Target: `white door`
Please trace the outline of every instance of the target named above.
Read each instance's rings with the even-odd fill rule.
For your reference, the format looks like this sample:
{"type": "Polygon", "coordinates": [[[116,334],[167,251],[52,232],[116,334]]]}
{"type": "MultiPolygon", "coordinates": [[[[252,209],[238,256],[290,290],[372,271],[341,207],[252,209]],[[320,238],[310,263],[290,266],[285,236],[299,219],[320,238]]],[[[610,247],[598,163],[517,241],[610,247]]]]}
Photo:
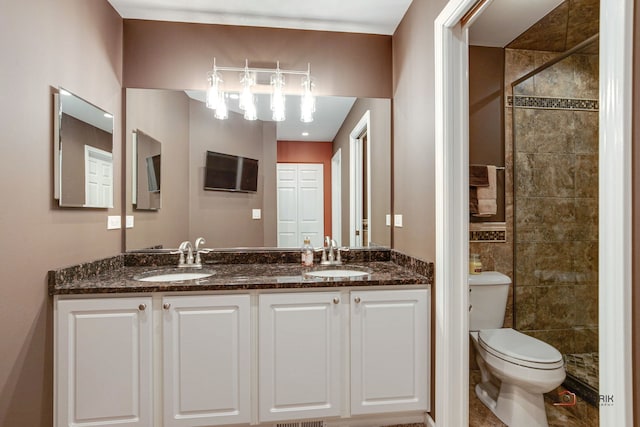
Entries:
{"type": "Polygon", "coordinates": [[[85,144],[85,207],[109,208],[113,207],[113,157],[112,153],[89,146],[85,144]]]}
{"type": "Polygon", "coordinates": [[[199,295],[168,297],[163,298],[164,392],[164,427],[185,427],[248,423],[250,419],[250,295],[199,295]]]}
{"type": "Polygon", "coordinates": [[[294,293],[264,294],[259,297],[259,418],[260,422],[335,416],[340,415],[341,389],[341,326],[343,318],[339,292],[318,292],[316,293],[294,293]]]}
{"type": "Polygon", "coordinates": [[[277,168],[277,207],[278,247],[301,247],[305,237],[309,237],[313,246],[322,246],[324,231],[324,205],[323,164],[286,164],[278,163],[277,168]]]}
{"type": "Polygon", "coordinates": [[[374,291],[351,292],[351,415],[404,411],[429,411],[429,405],[429,308],[429,297],[426,289],[418,290],[374,291]]]}
{"type": "Polygon", "coordinates": [[[135,427],[146,427],[152,425],[152,314],[150,297],[114,298],[71,300],[58,300],[56,304],[55,325],[55,418],[57,427],[106,426],[135,427]]]}

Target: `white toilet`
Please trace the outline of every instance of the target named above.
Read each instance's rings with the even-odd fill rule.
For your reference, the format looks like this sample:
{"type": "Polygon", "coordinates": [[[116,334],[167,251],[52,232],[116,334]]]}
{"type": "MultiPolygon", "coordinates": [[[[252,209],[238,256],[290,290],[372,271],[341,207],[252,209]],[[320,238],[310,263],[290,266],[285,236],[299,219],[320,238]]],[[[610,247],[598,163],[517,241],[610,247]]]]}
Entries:
{"type": "Polygon", "coordinates": [[[564,361],[560,352],[551,345],[510,328],[502,328],[511,278],[501,273],[490,271],[469,276],[470,302],[470,334],[476,350],[476,358],[482,374],[482,381],[475,389],[478,397],[501,421],[511,427],[522,427],[548,426],[544,405],[543,394],[553,390],[561,384],[565,377],[564,361]]]}

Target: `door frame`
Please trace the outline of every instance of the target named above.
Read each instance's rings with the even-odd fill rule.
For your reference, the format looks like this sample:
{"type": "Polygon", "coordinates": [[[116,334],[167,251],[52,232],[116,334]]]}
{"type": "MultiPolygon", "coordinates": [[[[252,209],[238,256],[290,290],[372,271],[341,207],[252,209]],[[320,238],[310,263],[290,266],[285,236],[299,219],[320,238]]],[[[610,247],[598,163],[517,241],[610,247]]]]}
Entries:
{"type": "MultiPolygon", "coordinates": [[[[370,110],[367,110],[353,129],[350,134],[349,168],[350,184],[349,201],[350,207],[349,224],[350,222],[349,235],[349,242],[350,246],[356,246],[356,240],[355,231],[358,224],[356,218],[357,206],[362,204],[361,197],[358,202],[353,195],[357,194],[356,189],[358,183],[356,175],[358,168],[357,162],[362,158],[362,147],[360,139],[361,135],[366,131],[367,135],[368,153],[371,151],[372,137],[371,138],[370,110]]],[[[369,223],[368,225],[367,242],[362,242],[362,246],[369,246],[371,239],[371,199],[370,195],[371,181],[371,166],[370,161],[371,157],[370,154],[366,157],[367,165],[367,175],[365,178],[367,182],[367,190],[369,194],[367,198],[367,216],[369,223]]]]}
{"type": "Polygon", "coordinates": [[[331,162],[331,203],[332,225],[332,238],[336,241],[339,246],[342,246],[342,181],[341,177],[342,173],[342,162],[341,149],[340,147],[332,157],[331,162]]]}
{"type": "MultiPolygon", "coordinates": [[[[631,241],[632,231],[631,152],[633,36],[633,0],[622,0],[600,8],[600,45],[599,176],[599,283],[608,285],[599,287],[599,314],[600,394],[614,398],[614,405],[600,407],[600,426],[631,425],[633,418],[632,370],[631,241]]],[[[436,201],[436,269],[438,276],[435,285],[436,399],[437,426],[468,425],[469,412],[468,399],[469,340],[468,335],[468,286],[450,286],[457,283],[467,283],[468,224],[468,35],[459,22],[476,4],[477,0],[450,0],[435,21],[436,201]]]]}

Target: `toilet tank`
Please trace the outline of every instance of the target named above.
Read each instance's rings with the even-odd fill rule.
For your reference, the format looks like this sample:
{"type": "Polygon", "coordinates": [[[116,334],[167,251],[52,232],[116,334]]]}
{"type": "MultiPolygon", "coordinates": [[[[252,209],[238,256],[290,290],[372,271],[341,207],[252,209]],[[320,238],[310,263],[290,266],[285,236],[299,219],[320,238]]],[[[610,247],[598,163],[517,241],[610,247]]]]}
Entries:
{"type": "Polygon", "coordinates": [[[484,329],[493,329],[502,328],[503,324],[511,279],[507,276],[499,272],[491,271],[486,271],[479,274],[469,274],[469,303],[471,307],[469,314],[469,327],[471,331],[476,331],[484,329]]]}

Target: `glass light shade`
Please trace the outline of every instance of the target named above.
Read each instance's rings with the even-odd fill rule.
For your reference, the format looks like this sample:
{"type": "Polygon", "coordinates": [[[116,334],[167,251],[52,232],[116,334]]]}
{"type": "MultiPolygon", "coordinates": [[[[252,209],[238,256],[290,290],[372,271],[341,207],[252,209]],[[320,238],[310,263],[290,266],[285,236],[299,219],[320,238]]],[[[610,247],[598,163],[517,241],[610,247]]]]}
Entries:
{"type": "MultiPolygon", "coordinates": [[[[240,81],[242,88],[240,95],[239,102],[239,107],[241,110],[245,110],[249,104],[254,104],[253,94],[251,89],[254,84],[255,86],[255,78],[250,72],[246,71],[240,74],[240,81]]],[[[255,104],[254,107],[255,110],[255,104]]]]}
{"type": "Polygon", "coordinates": [[[209,83],[206,94],[206,107],[212,109],[216,109],[220,100],[221,88],[222,80],[216,71],[209,73],[208,79],[209,83]]]}
{"type": "Polygon", "coordinates": [[[272,120],[277,121],[285,121],[285,97],[283,89],[284,87],[284,77],[279,71],[277,73],[271,76],[271,85],[272,87],[271,100],[272,120]]]}
{"type": "Polygon", "coordinates": [[[215,111],[214,117],[220,120],[224,120],[228,118],[228,109],[226,104],[226,100],[224,92],[220,92],[220,94],[217,107],[215,111]]]}
{"type": "Polygon", "coordinates": [[[255,103],[253,97],[254,96],[251,96],[251,100],[245,104],[244,114],[244,118],[247,120],[256,120],[257,118],[257,113],[255,103]]]}
{"type": "Polygon", "coordinates": [[[303,81],[302,85],[303,87],[303,93],[301,99],[301,110],[300,121],[307,123],[313,121],[313,114],[315,111],[315,98],[312,92],[313,84],[310,78],[306,77],[303,81]]]}

